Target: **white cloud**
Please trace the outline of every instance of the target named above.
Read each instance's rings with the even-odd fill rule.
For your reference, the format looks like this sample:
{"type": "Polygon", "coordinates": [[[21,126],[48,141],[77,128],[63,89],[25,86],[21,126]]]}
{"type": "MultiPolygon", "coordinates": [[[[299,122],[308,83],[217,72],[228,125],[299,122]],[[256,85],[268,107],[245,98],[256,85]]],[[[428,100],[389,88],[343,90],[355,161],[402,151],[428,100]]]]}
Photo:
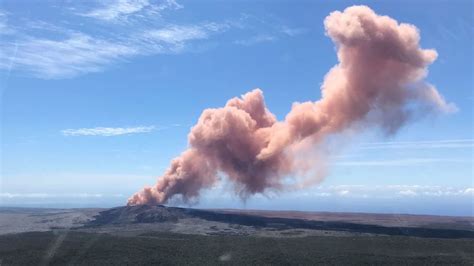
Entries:
{"type": "Polygon", "coordinates": [[[82,32],[72,28],[66,17],[64,21],[53,23],[23,19],[15,22],[15,27],[7,24],[7,13],[0,11],[0,33],[10,32],[9,38],[0,38],[0,69],[19,71],[40,78],[47,79],[70,78],[83,74],[103,71],[107,67],[130,59],[139,56],[146,56],[162,54],[173,54],[189,51],[188,47],[200,49],[191,45],[192,41],[208,39],[212,34],[224,32],[231,27],[231,23],[216,23],[210,22],[190,24],[165,24],[157,18],[157,13],[165,9],[176,9],[182,7],[173,0],[154,1],[142,0],[115,0],[103,3],[101,7],[80,15],[98,18],[104,20],[122,21],[133,15],[134,19],[132,24],[98,24],[91,19],[80,23],[99,30],[82,32]],[[14,32],[10,30],[15,28],[21,30],[14,32]]]}
{"type": "Polygon", "coordinates": [[[340,192],[339,190],[337,194],[341,196],[345,196],[349,194],[351,192],[348,190],[341,190],[340,192]]]}
{"type": "Polygon", "coordinates": [[[46,198],[51,197],[50,194],[44,193],[10,193],[6,192],[4,193],[0,193],[0,198],[46,198]]]}
{"type": "Polygon", "coordinates": [[[189,25],[168,25],[162,28],[147,30],[139,34],[134,37],[135,42],[134,44],[142,54],[154,54],[177,53],[184,52],[189,45],[187,45],[195,41],[208,39],[211,35],[225,31],[230,27],[228,24],[208,23],[203,24],[189,25]]]}
{"type": "Polygon", "coordinates": [[[15,28],[10,26],[9,23],[10,20],[11,22],[11,14],[1,9],[0,10],[0,41],[2,38],[6,38],[7,35],[12,35],[16,33],[17,33],[15,28]]]}
{"type": "Polygon", "coordinates": [[[400,195],[405,196],[415,196],[418,194],[412,190],[408,189],[409,190],[403,190],[399,192],[400,195]]]}
{"type": "Polygon", "coordinates": [[[287,35],[291,37],[293,37],[304,33],[307,32],[307,29],[303,28],[291,28],[287,26],[283,26],[281,29],[282,32],[287,35]]]}
{"type": "Polygon", "coordinates": [[[148,30],[118,39],[109,39],[87,35],[82,33],[72,33],[61,39],[54,39],[37,38],[29,36],[14,42],[0,42],[0,68],[7,69],[18,69],[44,79],[67,78],[87,73],[99,72],[108,66],[135,56],[174,53],[182,52],[189,42],[201,39],[207,39],[211,34],[226,30],[229,26],[225,24],[207,23],[200,25],[169,25],[161,29],[148,30]]]}
{"type": "Polygon", "coordinates": [[[63,193],[59,194],[51,193],[15,193],[3,192],[5,193],[0,193],[0,199],[2,199],[29,198],[43,199],[48,198],[101,198],[106,196],[107,197],[124,197],[124,195],[120,194],[105,195],[101,193],[63,193]]]}
{"type": "Polygon", "coordinates": [[[116,19],[121,16],[125,16],[139,11],[150,4],[148,0],[137,0],[133,1],[127,0],[115,0],[117,1],[112,1],[103,7],[96,9],[81,15],[92,17],[97,19],[110,20],[116,19]]]}
{"type": "Polygon", "coordinates": [[[277,38],[274,36],[266,34],[261,34],[251,38],[243,40],[238,40],[233,43],[240,45],[249,46],[262,43],[265,42],[271,42],[276,40],[277,38]]]}
{"type": "Polygon", "coordinates": [[[333,185],[327,186],[321,185],[299,193],[300,196],[309,197],[338,197],[361,198],[386,199],[390,199],[410,197],[418,197],[423,198],[438,197],[461,198],[471,197],[474,196],[474,188],[470,187],[457,187],[433,185],[333,185]]]}
{"type": "Polygon", "coordinates": [[[142,35],[148,40],[156,42],[163,42],[171,44],[181,43],[186,41],[200,39],[206,39],[209,35],[209,31],[205,27],[192,25],[190,26],[186,26],[172,25],[161,29],[153,30],[149,30],[142,35]]]}
{"type": "Polygon", "coordinates": [[[7,21],[7,16],[1,9],[0,11],[0,35],[7,33],[10,31],[8,27],[7,26],[6,19],[7,21]]]}
{"type": "Polygon", "coordinates": [[[322,192],[314,194],[319,197],[328,197],[332,196],[332,194],[327,192],[322,192]]]}
{"type": "MultiPolygon", "coordinates": [[[[0,34],[9,32],[8,38],[0,38],[0,68],[8,72],[13,71],[44,79],[54,79],[69,78],[88,73],[100,72],[106,68],[139,56],[149,56],[163,54],[175,54],[190,51],[201,51],[205,45],[194,45],[196,42],[206,40],[217,34],[233,29],[237,29],[253,36],[239,41],[235,41],[236,44],[249,46],[255,44],[274,41],[281,38],[297,35],[301,33],[301,29],[280,26],[278,22],[270,23],[263,20],[259,17],[252,18],[248,16],[242,17],[238,20],[226,20],[222,23],[208,22],[182,23],[168,23],[160,16],[166,11],[179,9],[183,7],[174,0],[109,0],[97,2],[96,6],[90,7],[94,2],[78,3],[70,8],[74,15],[80,15],[72,20],[60,12],[54,21],[45,21],[33,20],[27,17],[21,17],[15,20],[7,20],[11,15],[0,10],[0,34]]],[[[70,11],[64,14],[71,15],[70,11]]]]}
{"type": "Polygon", "coordinates": [[[474,197],[474,188],[468,188],[464,190],[463,193],[467,195],[473,195],[474,197]]]}
{"type": "Polygon", "coordinates": [[[232,23],[237,27],[243,29],[250,33],[250,37],[244,36],[234,41],[234,44],[245,46],[249,46],[272,42],[290,38],[307,33],[309,31],[307,28],[288,26],[280,19],[278,17],[270,16],[255,15],[244,13],[241,18],[237,23],[232,23]]]}
{"type": "Polygon", "coordinates": [[[407,166],[424,164],[443,163],[471,163],[471,160],[461,159],[439,158],[408,158],[404,159],[384,160],[367,160],[347,161],[343,161],[335,162],[334,165],[341,166],[371,166],[369,167],[378,166],[407,166]]]}
{"type": "Polygon", "coordinates": [[[424,141],[412,141],[390,142],[382,142],[366,143],[361,145],[360,149],[423,149],[446,148],[474,148],[474,139],[454,139],[452,140],[446,140],[424,141]]]}
{"type": "Polygon", "coordinates": [[[4,43],[0,45],[0,61],[5,62],[0,64],[0,68],[4,68],[13,67],[31,73],[36,76],[47,79],[62,77],[70,77],[84,73],[101,71],[104,66],[125,57],[138,53],[136,48],[92,37],[84,34],[77,33],[62,40],[55,40],[29,37],[15,43],[4,43]],[[7,65],[8,62],[12,62],[11,64],[7,65]]]}
{"type": "Polygon", "coordinates": [[[142,126],[138,127],[132,127],[124,128],[120,127],[118,128],[102,127],[90,128],[70,129],[66,129],[61,131],[63,135],[68,136],[114,136],[130,134],[145,133],[151,132],[156,129],[154,126],[142,126]]]}
{"type": "Polygon", "coordinates": [[[106,21],[117,21],[126,20],[130,16],[141,12],[146,11],[154,15],[165,9],[178,9],[183,7],[173,0],[158,1],[140,0],[112,0],[106,2],[100,7],[81,14],[80,15],[106,21]]]}

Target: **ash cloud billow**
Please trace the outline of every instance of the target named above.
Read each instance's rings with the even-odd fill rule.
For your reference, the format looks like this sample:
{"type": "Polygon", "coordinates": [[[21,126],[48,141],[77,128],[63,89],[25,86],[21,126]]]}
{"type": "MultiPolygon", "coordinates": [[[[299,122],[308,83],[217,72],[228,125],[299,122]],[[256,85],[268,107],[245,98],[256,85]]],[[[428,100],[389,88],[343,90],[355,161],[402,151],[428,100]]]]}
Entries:
{"type": "Polygon", "coordinates": [[[189,148],[172,161],[169,168],[154,186],[144,188],[128,200],[129,205],[166,203],[175,196],[185,201],[197,198],[201,190],[212,186],[219,181],[219,175],[224,174],[234,184],[236,192],[243,198],[270,190],[283,190],[287,188],[286,177],[298,175],[325,164],[325,152],[322,148],[317,157],[300,156],[305,149],[317,150],[330,138],[348,131],[354,132],[369,128],[380,129],[388,135],[393,134],[408,121],[412,121],[424,114],[455,111],[456,107],[447,103],[433,86],[424,81],[428,66],[436,60],[436,50],[420,48],[418,29],[412,25],[398,22],[388,16],[379,16],[367,6],[353,6],[341,11],[332,12],[324,21],[326,32],[336,46],[339,63],[328,72],[321,87],[322,97],[319,101],[295,103],[283,121],[278,121],[265,105],[262,90],[256,89],[240,97],[229,100],[223,108],[205,109],[189,134],[189,148]]]}

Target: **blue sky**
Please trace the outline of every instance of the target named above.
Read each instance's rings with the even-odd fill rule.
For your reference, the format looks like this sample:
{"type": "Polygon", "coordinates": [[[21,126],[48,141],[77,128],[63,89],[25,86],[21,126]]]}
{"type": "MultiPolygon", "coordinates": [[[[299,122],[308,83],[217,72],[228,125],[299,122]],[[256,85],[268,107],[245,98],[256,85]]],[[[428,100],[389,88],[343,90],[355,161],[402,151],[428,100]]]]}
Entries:
{"type": "Polygon", "coordinates": [[[459,112],[437,117],[429,117],[406,126],[396,135],[387,139],[376,132],[369,131],[355,138],[333,158],[328,176],[318,186],[279,194],[257,195],[244,202],[230,193],[226,183],[205,191],[197,207],[215,207],[449,214],[454,215],[473,215],[473,177],[473,26],[472,1],[421,1],[400,3],[393,1],[339,1],[335,2],[291,1],[187,1],[4,1],[0,1],[1,172],[0,205],[47,206],[111,206],[124,204],[129,196],[146,184],[152,185],[168,166],[169,161],[187,147],[187,133],[204,108],[223,106],[228,99],[258,87],[263,90],[268,108],[282,120],[294,101],[319,100],[321,82],[329,69],[337,63],[334,45],[324,32],[323,20],[331,12],[356,4],[366,4],[376,12],[417,26],[420,31],[422,48],[435,48],[440,56],[429,69],[428,81],[436,86],[448,101],[457,105],[459,112]]]}

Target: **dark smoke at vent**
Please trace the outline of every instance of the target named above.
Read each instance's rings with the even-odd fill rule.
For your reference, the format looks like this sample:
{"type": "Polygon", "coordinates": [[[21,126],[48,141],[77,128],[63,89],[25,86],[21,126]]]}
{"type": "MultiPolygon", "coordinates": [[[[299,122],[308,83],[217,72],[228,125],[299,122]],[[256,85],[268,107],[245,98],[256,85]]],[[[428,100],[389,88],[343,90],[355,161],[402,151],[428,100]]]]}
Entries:
{"type": "MultiPolygon", "coordinates": [[[[434,87],[424,81],[428,66],[435,61],[437,54],[435,50],[419,48],[419,32],[415,26],[398,22],[386,16],[378,16],[367,6],[353,6],[341,11],[332,12],[324,21],[326,33],[336,45],[339,63],[328,72],[321,87],[322,98],[315,102],[294,103],[291,110],[283,121],[277,121],[274,115],[265,107],[262,90],[256,89],[240,97],[229,100],[223,108],[205,109],[189,134],[189,148],[171,162],[169,169],[159,178],[156,185],[144,188],[128,200],[128,205],[165,203],[176,195],[185,201],[197,198],[201,190],[212,186],[219,181],[218,174],[223,172],[235,186],[236,192],[243,198],[270,190],[286,190],[284,179],[293,174],[301,174],[324,166],[327,158],[322,150],[317,158],[300,156],[307,148],[318,149],[332,136],[351,130],[370,128],[380,129],[387,134],[393,134],[408,121],[412,121],[420,114],[455,111],[456,107],[447,103],[434,87]]],[[[319,180],[320,175],[313,177],[319,180]]]]}

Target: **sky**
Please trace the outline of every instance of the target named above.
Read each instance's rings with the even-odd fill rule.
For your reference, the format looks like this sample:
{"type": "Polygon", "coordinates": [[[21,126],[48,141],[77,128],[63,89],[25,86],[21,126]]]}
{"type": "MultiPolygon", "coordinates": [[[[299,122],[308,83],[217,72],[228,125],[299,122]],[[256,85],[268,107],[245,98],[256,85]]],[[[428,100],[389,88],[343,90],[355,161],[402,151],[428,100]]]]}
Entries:
{"type": "Polygon", "coordinates": [[[1,0],[0,5],[0,112],[1,124],[0,205],[38,207],[106,207],[124,205],[128,198],[146,184],[153,185],[167,168],[170,161],[188,147],[187,134],[204,109],[223,106],[227,100],[257,88],[263,91],[268,108],[282,121],[294,102],[321,99],[320,87],[325,75],[338,62],[334,45],[325,33],[323,19],[332,12],[357,4],[367,5],[379,14],[390,16],[398,21],[415,25],[420,31],[422,47],[436,49],[439,58],[430,66],[427,81],[437,87],[447,101],[455,104],[458,112],[436,116],[429,116],[403,127],[396,135],[387,137],[376,131],[369,130],[353,138],[335,152],[326,177],[318,184],[295,191],[270,192],[243,200],[233,194],[227,181],[202,192],[202,197],[191,206],[203,208],[291,209],[298,210],[402,213],[473,216],[473,174],[474,155],[473,122],[473,5],[471,1],[233,1],[157,1],[153,0],[67,1],[1,0]]]}

